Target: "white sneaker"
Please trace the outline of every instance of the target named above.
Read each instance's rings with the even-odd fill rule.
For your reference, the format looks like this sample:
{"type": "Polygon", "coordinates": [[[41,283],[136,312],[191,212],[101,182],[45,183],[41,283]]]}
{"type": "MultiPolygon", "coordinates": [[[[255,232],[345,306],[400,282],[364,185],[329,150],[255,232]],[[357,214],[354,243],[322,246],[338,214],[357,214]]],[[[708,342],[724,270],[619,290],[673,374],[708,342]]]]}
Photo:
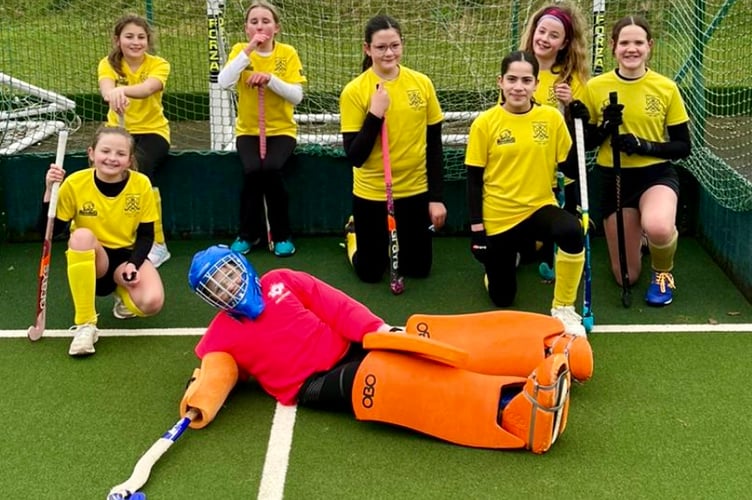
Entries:
{"type": "Polygon", "coordinates": [[[98,331],[95,325],[87,323],[88,324],[76,325],[72,327],[74,337],[69,348],[69,355],[74,356],[83,356],[93,354],[95,353],[94,345],[98,339],[98,331]]]}
{"type": "Polygon", "coordinates": [[[560,320],[563,324],[565,333],[576,336],[587,336],[586,331],[582,323],[582,318],[575,310],[574,306],[559,306],[551,309],[551,316],[560,320]]]}
{"type": "Polygon", "coordinates": [[[112,312],[113,316],[118,319],[128,319],[135,318],[136,314],[129,310],[120,297],[114,294],[114,304],[112,312]]]}
{"type": "Polygon", "coordinates": [[[154,243],[148,255],[148,259],[151,261],[155,268],[159,268],[165,262],[170,259],[171,255],[167,248],[165,243],[154,243]]]}

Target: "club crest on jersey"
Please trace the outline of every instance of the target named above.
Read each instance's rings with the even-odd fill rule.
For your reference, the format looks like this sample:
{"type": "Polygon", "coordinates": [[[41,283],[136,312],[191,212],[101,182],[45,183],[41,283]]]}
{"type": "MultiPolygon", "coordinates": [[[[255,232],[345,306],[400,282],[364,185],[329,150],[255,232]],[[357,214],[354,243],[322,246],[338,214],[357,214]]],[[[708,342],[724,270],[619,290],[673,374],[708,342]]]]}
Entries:
{"type": "Polygon", "coordinates": [[[287,64],[285,59],[281,58],[276,58],[275,61],[275,67],[274,72],[277,74],[285,74],[287,70],[287,64]]]}
{"type": "Polygon", "coordinates": [[[648,95],[644,98],[646,99],[645,106],[645,111],[648,116],[662,116],[663,110],[663,106],[661,100],[656,96],[652,95],[648,95]]]}
{"type": "Polygon", "coordinates": [[[414,89],[412,90],[407,90],[408,103],[412,109],[419,109],[425,106],[425,102],[419,90],[414,89]]]}
{"type": "Polygon", "coordinates": [[[129,215],[132,215],[140,211],[140,195],[136,194],[129,194],[125,196],[124,212],[129,215]]]}
{"type": "Polygon", "coordinates": [[[540,144],[544,144],[548,142],[549,138],[548,123],[544,121],[535,121],[531,123],[532,127],[532,137],[533,141],[540,144]]]}
{"type": "Polygon", "coordinates": [[[496,145],[499,146],[507,144],[515,144],[516,140],[509,129],[503,129],[500,133],[496,140],[496,145]]]}
{"type": "Polygon", "coordinates": [[[80,216],[84,216],[97,217],[98,213],[93,202],[89,201],[85,202],[79,210],[78,213],[80,216]]]}

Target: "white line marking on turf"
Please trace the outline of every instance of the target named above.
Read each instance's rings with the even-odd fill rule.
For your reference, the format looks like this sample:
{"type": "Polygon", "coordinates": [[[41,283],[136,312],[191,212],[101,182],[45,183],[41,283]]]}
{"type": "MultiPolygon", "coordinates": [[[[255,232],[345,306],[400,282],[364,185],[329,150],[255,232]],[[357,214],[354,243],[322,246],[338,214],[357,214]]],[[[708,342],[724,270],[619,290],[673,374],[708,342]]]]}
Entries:
{"type": "Polygon", "coordinates": [[[656,324],[652,325],[648,324],[640,325],[594,325],[593,329],[593,333],[690,333],[694,332],[703,333],[752,333],[752,324],[743,324],[656,324]]]}
{"type": "MultiPolygon", "coordinates": [[[[99,336],[112,337],[130,337],[153,336],[201,336],[207,330],[204,328],[155,328],[153,329],[99,329],[99,336]]],[[[71,331],[67,329],[61,330],[45,330],[43,337],[55,338],[64,337],[70,338],[72,335],[71,331]]],[[[14,338],[27,336],[27,330],[0,330],[0,338],[14,338]]]]}
{"type": "MultiPolygon", "coordinates": [[[[631,325],[594,325],[592,333],[690,333],[694,332],[705,333],[752,333],[752,323],[728,323],[726,324],[653,324],[631,325]]],[[[202,336],[206,328],[154,328],[152,329],[105,329],[99,330],[99,335],[106,337],[131,337],[154,336],[202,336]]],[[[27,338],[27,330],[0,330],[0,338],[27,338]]],[[[71,330],[65,329],[63,330],[45,330],[44,337],[53,338],[71,338],[71,330]]]]}
{"type": "Polygon", "coordinates": [[[281,500],[283,496],[290,451],[292,443],[293,433],[296,417],[297,406],[287,406],[277,403],[269,439],[268,446],[257,498],[261,500],[281,500]]]}

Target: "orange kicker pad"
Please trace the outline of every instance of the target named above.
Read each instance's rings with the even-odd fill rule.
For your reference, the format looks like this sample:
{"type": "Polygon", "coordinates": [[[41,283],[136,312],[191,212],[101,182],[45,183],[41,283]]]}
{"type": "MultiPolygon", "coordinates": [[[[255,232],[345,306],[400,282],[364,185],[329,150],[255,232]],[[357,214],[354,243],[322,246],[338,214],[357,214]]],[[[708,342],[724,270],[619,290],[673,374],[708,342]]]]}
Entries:
{"type": "Polygon", "coordinates": [[[352,396],[355,417],[362,421],[376,421],[405,427],[455,444],[472,447],[499,449],[529,449],[536,453],[546,452],[565,427],[569,398],[569,375],[565,356],[558,354],[545,359],[529,378],[483,374],[443,364],[422,357],[378,350],[369,352],[356,373],[352,396]],[[520,391],[500,414],[499,406],[502,391],[506,388],[520,391]]]}
{"type": "Polygon", "coordinates": [[[201,367],[194,370],[191,380],[180,403],[180,416],[185,415],[189,408],[193,408],[199,411],[199,416],[191,421],[190,428],[199,429],[208,425],[215,417],[238,380],[238,366],[230,354],[222,352],[213,352],[205,355],[202,360],[201,367]]]}
{"type": "Polygon", "coordinates": [[[452,315],[415,314],[409,317],[405,328],[407,335],[416,335],[448,343],[468,352],[469,358],[466,369],[482,373],[504,375],[528,376],[544,358],[552,353],[562,353],[567,355],[572,378],[583,383],[593,376],[593,355],[591,347],[586,337],[577,337],[564,334],[563,324],[557,319],[543,314],[506,310],[452,315]]]}

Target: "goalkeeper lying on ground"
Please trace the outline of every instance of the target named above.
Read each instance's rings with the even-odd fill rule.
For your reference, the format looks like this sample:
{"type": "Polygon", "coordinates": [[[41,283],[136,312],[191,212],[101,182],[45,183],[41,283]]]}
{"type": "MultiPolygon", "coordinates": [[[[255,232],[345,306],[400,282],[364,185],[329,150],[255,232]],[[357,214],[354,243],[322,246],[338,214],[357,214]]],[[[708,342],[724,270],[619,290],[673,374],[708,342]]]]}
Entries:
{"type": "Polygon", "coordinates": [[[405,331],[390,326],[357,301],[305,272],[276,268],[259,278],[244,256],[223,246],[214,246],[195,254],[189,272],[189,285],[200,297],[220,309],[194,351],[202,361],[187,389],[180,406],[181,414],[194,407],[201,413],[190,425],[200,429],[212,421],[238,379],[255,378],[262,388],[282,404],[353,412],[357,419],[397,424],[460,445],[489,448],[525,448],[537,453],[546,452],[566,427],[571,377],[584,381],[592,374],[592,353],[586,338],[563,335],[563,324],[550,316],[506,311],[456,316],[412,316],[405,331]]]}

